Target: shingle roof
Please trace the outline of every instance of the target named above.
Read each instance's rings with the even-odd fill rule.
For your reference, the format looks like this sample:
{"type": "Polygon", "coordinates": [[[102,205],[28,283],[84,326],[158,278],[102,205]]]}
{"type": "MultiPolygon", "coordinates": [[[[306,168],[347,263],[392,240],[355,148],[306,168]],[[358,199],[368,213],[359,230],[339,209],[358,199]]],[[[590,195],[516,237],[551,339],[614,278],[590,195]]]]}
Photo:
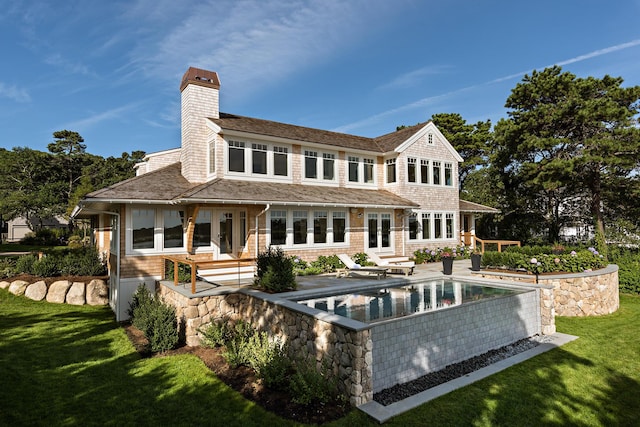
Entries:
{"type": "Polygon", "coordinates": [[[324,144],[338,147],[370,151],[382,153],[384,152],[378,144],[375,139],[318,129],[241,116],[224,113],[220,113],[220,119],[210,119],[224,130],[230,130],[290,139],[298,141],[324,144]]]}
{"type": "Polygon", "coordinates": [[[190,184],[181,174],[181,163],[176,163],[159,170],[144,174],[91,193],[84,197],[86,202],[97,201],[125,201],[190,203],[188,202],[208,203],[271,204],[317,206],[389,207],[406,208],[416,207],[419,205],[385,190],[361,189],[254,181],[219,179],[203,184],[190,184]]]}
{"type": "Polygon", "coordinates": [[[375,138],[376,142],[383,152],[388,152],[393,150],[407,140],[419,130],[425,126],[429,122],[424,122],[408,127],[375,138]]]}
{"type": "Polygon", "coordinates": [[[497,213],[501,211],[492,207],[491,207],[476,203],[464,200],[459,200],[459,208],[460,212],[466,212],[489,213],[497,213]]]}

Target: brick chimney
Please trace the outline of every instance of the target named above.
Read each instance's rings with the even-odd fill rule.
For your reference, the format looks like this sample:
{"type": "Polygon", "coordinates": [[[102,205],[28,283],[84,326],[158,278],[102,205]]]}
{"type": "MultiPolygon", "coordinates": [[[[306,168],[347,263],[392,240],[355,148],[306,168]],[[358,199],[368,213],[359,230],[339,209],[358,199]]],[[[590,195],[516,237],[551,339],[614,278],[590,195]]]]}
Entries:
{"type": "Polygon", "coordinates": [[[207,158],[208,152],[207,141],[208,129],[206,123],[206,118],[219,118],[219,94],[220,82],[216,72],[190,67],[183,76],[180,87],[181,95],[181,152],[182,174],[189,182],[207,182],[207,158]]]}

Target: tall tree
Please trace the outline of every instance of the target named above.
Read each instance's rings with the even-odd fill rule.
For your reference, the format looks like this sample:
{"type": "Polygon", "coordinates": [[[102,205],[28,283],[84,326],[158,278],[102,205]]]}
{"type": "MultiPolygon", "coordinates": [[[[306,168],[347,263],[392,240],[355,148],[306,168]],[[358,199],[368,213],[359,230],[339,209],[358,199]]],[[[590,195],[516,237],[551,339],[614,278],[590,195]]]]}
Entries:
{"type": "Polygon", "coordinates": [[[90,161],[87,157],[85,152],[86,148],[83,137],[77,132],[66,130],[53,132],[54,141],[48,145],[48,149],[60,162],[61,166],[65,168],[67,177],[67,200],[71,198],[74,187],[82,177],[82,170],[90,161]]]}
{"type": "Polygon", "coordinates": [[[604,212],[608,203],[607,194],[616,192],[616,187],[638,174],[640,154],[640,130],[637,119],[640,96],[640,86],[622,88],[623,79],[606,76],[602,78],[579,78],[555,66],[526,76],[513,90],[506,103],[509,119],[501,120],[496,126],[495,137],[497,145],[493,163],[500,171],[506,189],[530,200],[529,207],[519,206],[515,199],[511,199],[511,206],[521,214],[534,212],[546,222],[550,240],[557,240],[561,226],[570,212],[571,203],[583,206],[591,215],[597,235],[604,239],[604,212]]]}

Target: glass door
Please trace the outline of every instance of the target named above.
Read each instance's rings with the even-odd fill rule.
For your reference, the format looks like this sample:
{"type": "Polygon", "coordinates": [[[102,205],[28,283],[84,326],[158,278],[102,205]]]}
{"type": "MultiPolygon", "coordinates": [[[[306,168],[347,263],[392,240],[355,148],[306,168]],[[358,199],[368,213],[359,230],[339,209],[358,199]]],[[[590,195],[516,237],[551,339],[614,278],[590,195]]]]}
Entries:
{"type": "Polygon", "coordinates": [[[246,244],[246,215],[245,211],[235,210],[225,210],[223,211],[218,211],[215,216],[217,220],[215,224],[217,237],[216,241],[217,245],[218,259],[236,258],[242,251],[246,244]]]}
{"type": "Polygon", "coordinates": [[[367,248],[379,252],[390,251],[392,247],[391,213],[367,213],[367,248]]]}

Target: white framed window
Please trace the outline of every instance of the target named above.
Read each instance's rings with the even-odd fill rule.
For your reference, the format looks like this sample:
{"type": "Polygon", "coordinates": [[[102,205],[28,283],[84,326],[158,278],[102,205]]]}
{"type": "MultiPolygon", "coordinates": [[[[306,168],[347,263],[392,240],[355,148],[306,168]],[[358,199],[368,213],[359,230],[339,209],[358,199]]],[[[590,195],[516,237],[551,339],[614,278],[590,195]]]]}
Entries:
{"type": "Polygon", "coordinates": [[[198,213],[195,223],[193,237],[193,248],[206,247],[212,247],[212,232],[211,225],[212,215],[210,210],[206,209],[201,209],[198,213]]]}
{"type": "Polygon", "coordinates": [[[252,173],[256,174],[267,175],[267,144],[262,144],[252,143],[252,173]]]}
{"type": "Polygon", "coordinates": [[[417,159],[413,157],[408,157],[407,160],[407,181],[410,183],[416,183],[417,181],[417,159]]]}
{"type": "Polygon", "coordinates": [[[422,213],[421,215],[421,219],[422,239],[425,240],[430,240],[431,238],[431,213],[422,213]]]}
{"type": "Polygon", "coordinates": [[[155,249],[155,209],[131,209],[130,219],[131,229],[131,246],[133,250],[148,249],[155,249]]]}
{"type": "Polygon", "coordinates": [[[288,151],[289,151],[287,147],[275,146],[273,148],[273,174],[277,176],[288,176],[288,151]]]}
{"type": "Polygon", "coordinates": [[[163,248],[180,248],[184,247],[184,232],[183,227],[184,211],[170,210],[163,210],[163,248]]]}
{"type": "Polygon", "coordinates": [[[346,210],[309,210],[276,208],[268,211],[267,228],[268,244],[282,246],[286,248],[297,248],[330,247],[334,246],[343,247],[348,243],[348,216],[346,210]]]}
{"type": "Polygon", "coordinates": [[[423,184],[429,184],[429,160],[425,159],[421,159],[420,164],[420,182],[423,184]]]}
{"type": "Polygon", "coordinates": [[[385,171],[386,169],[386,182],[389,183],[395,183],[396,181],[396,160],[395,158],[393,159],[387,159],[385,162],[386,166],[385,171]]]}
{"type": "Polygon", "coordinates": [[[434,238],[437,239],[442,239],[443,237],[443,217],[442,213],[435,213],[434,216],[434,238]]]}
{"type": "Polygon", "coordinates": [[[229,172],[245,173],[245,143],[240,141],[228,141],[228,168],[229,172]]]}
{"type": "Polygon", "coordinates": [[[454,214],[452,213],[446,213],[445,218],[445,233],[446,239],[452,239],[454,236],[454,214]]]}
{"type": "Polygon", "coordinates": [[[215,140],[213,140],[208,143],[208,173],[213,175],[216,171],[216,164],[215,166],[216,154],[215,156],[216,145],[215,140]]]}
{"type": "Polygon", "coordinates": [[[444,164],[444,185],[447,186],[453,186],[453,167],[452,163],[446,162],[444,164]]]}
{"type": "Polygon", "coordinates": [[[433,145],[434,141],[433,139],[433,135],[434,134],[430,133],[428,135],[428,144],[429,144],[433,145]]]}
{"type": "Polygon", "coordinates": [[[418,216],[412,215],[408,217],[408,223],[409,239],[411,240],[415,240],[419,239],[420,228],[420,224],[417,217],[418,216]]]}
{"type": "Polygon", "coordinates": [[[331,153],[323,153],[323,180],[333,181],[335,178],[335,154],[331,153]]]}
{"type": "Polygon", "coordinates": [[[305,150],[305,178],[310,179],[317,179],[318,175],[317,159],[318,155],[316,151],[305,150]]]}
{"type": "Polygon", "coordinates": [[[360,160],[360,157],[350,156],[348,158],[348,178],[349,182],[359,182],[359,176],[358,172],[360,160]]]}
{"type": "Polygon", "coordinates": [[[375,181],[374,167],[375,163],[374,159],[370,158],[364,158],[363,161],[363,175],[364,183],[371,184],[373,184],[375,181]]]}
{"type": "Polygon", "coordinates": [[[159,252],[176,253],[183,252],[185,248],[186,236],[184,225],[184,211],[176,209],[134,207],[127,209],[126,218],[126,224],[125,246],[127,254],[161,253],[159,252]]]}
{"type": "Polygon", "coordinates": [[[435,185],[441,185],[441,162],[439,161],[433,161],[432,164],[432,184],[435,185]]]}

